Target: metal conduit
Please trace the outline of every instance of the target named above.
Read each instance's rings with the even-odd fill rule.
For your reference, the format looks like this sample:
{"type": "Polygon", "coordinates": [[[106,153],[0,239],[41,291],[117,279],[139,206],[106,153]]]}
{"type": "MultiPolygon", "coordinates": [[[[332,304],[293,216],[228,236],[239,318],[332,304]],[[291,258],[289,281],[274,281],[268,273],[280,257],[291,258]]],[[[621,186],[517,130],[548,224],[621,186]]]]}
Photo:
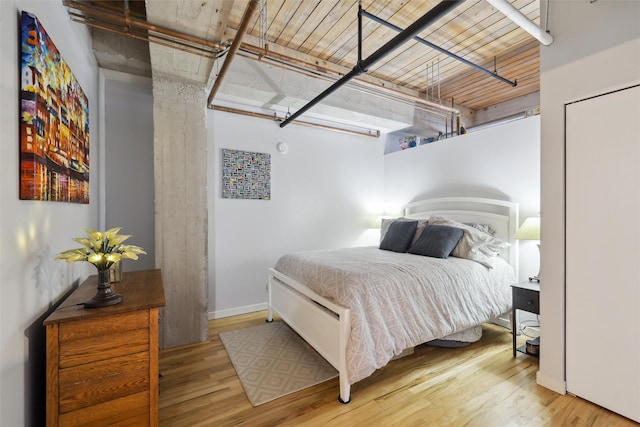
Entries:
{"type": "MultiPolygon", "coordinates": [[[[502,77],[495,72],[488,70],[461,57],[438,46],[424,39],[414,35],[413,39],[435,50],[451,57],[472,67],[514,87],[517,85],[517,80],[513,82],[507,79],[502,77]]],[[[399,32],[402,32],[401,28],[370,13],[362,9],[362,14],[368,18],[380,24],[399,32]]]]}
{"type": "MultiPolygon", "coordinates": [[[[372,129],[368,129],[367,132],[348,129],[324,124],[310,122],[298,121],[297,120],[296,125],[308,126],[311,127],[354,135],[376,138],[380,137],[380,130],[372,129]]],[[[217,106],[213,106],[212,110],[220,111],[242,115],[270,120],[278,122],[282,119],[275,114],[273,115],[237,109],[231,107],[217,106]]]]}
{"type": "Polygon", "coordinates": [[[260,2],[259,0],[251,0],[247,6],[238,30],[223,64],[210,92],[207,101],[207,106],[210,106],[213,102],[215,96],[234,58],[237,51],[240,46],[250,20],[253,14],[258,7],[260,2]]]}
{"type": "MultiPolygon", "coordinates": [[[[333,82],[337,81],[341,76],[336,77],[334,71],[325,68],[317,65],[313,66],[313,69],[308,69],[309,65],[289,56],[243,44],[239,50],[238,55],[245,57],[263,62],[268,63],[279,68],[300,73],[307,76],[324,79],[333,82]]],[[[461,111],[458,109],[433,102],[415,95],[400,92],[395,89],[390,88],[362,80],[351,80],[348,84],[355,88],[377,96],[402,102],[408,105],[413,105],[419,108],[439,115],[448,117],[450,112],[457,114],[461,111]]]]}
{"type": "Polygon", "coordinates": [[[349,81],[366,71],[370,67],[394,50],[401,44],[409,40],[435,21],[443,16],[465,1],[466,0],[444,0],[437,5],[424,15],[364,60],[359,60],[351,72],[348,73],[315,98],[289,117],[279,125],[282,128],[291,122],[349,81]]]}
{"type": "Polygon", "coordinates": [[[147,43],[152,43],[174,49],[208,58],[217,59],[225,49],[211,48],[211,49],[204,46],[196,45],[178,39],[174,37],[170,37],[159,34],[150,35],[148,31],[142,31],[131,28],[124,32],[121,27],[113,27],[111,23],[104,23],[96,21],[91,18],[77,14],[72,11],[68,11],[72,21],[80,23],[90,27],[122,35],[134,39],[143,41],[147,43]]]}
{"type": "Polygon", "coordinates": [[[122,14],[97,6],[73,0],[63,0],[63,5],[70,9],[69,13],[74,21],[98,28],[104,29],[131,37],[132,32],[136,31],[135,38],[143,39],[151,42],[155,42],[154,38],[190,49],[215,52],[222,52],[228,48],[224,43],[218,43],[160,26],[151,24],[140,18],[132,16],[127,10],[122,14]]]}

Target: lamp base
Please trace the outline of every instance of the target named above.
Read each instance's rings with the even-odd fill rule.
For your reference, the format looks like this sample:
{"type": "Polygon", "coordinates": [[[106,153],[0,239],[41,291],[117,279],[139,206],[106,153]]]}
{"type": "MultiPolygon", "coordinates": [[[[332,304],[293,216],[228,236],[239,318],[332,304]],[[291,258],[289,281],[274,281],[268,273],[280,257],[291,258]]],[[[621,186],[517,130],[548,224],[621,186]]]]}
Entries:
{"type": "MultiPolygon", "coordinates": [[[[529,277],[529,281],[532,282],[540,282],[540,270],[539,268],[539,273],[534,276],[529,277]]],[[[540,244],[537,244],[539,250],[539,254],[541,253],[540,250],[540,244]]]]}

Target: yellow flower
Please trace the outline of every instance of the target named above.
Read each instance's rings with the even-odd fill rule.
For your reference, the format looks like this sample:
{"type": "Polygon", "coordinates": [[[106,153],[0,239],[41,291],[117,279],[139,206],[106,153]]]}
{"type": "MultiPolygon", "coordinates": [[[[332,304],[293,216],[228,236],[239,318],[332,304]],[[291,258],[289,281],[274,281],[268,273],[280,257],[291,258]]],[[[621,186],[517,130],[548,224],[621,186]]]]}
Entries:
{"type": "Polygon", "coordinates": [[[73,238],[73,240],[82,245],[82,248],[71,249],[60,253],[55,259],[65,259],[68,263],[78,261],[87,261],[95,265],[98,270],[105,270],[111,267],[111,265],[124,259],[138,259],[138,254],[146,254],[143,248],[133,245],[127,245],[121,244],[126,240],[132,236],[130,235],[118,234],[122,227],[115,227],[104,232],[90,229],[84,229],[89,237],[73,238]]]}

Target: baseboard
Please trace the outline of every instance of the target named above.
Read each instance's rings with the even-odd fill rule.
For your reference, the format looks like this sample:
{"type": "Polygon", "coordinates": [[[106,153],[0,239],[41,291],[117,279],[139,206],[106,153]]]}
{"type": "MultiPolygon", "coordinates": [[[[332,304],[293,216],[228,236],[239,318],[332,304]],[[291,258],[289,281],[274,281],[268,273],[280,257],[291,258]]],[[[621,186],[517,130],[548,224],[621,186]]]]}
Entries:
{"type": "Polygon", "coordinates": [[[267,310],[269,305],[265,302],[266,303],[257,304],[249,306],[246,306],[229,309],[221,310],[217,310],[212,312],[208,312],[208,320],[210,320],[228,317],[244,314],[260,311],[267,310]]]}
{"type": "Polygon", "coordinates": [[[490,323],[498,325],[510,330],[511,330],[511,325],[509,317],[504,317],[504,315],[499,317],[498,317],[491,320],[488,322],[490,323]]]}
{"type": "Polygon", "coordinates": [[[566,381],[560,381],[556,379],[546,376],[539,371],[538,371],[536,375],[536,383],[541,386],[558,393],[563,395],[566,394],[566,381]]]}

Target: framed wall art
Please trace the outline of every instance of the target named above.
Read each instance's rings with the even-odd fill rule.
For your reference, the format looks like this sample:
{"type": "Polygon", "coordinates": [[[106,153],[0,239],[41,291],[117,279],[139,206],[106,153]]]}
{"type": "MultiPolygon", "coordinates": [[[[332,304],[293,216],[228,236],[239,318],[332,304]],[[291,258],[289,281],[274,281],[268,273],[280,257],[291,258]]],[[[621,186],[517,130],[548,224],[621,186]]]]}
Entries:
{"type": "Polygon", "coordinates": [[[270,154],[236,150],[230,149],[222,149],[222,197],[232,199],[247,199],[270,200],[271,196],[270,190],[271,178],[271,163],[270,154]]]}
{"type": "Polygon", "coordinates": [[[21,20],[20,109],[20,162],[19,197],[23,200],[42,200],[89,204],[89,105],[87,97],[60,53],[36,16],[27,12],[22,12],[21,20]]]}

